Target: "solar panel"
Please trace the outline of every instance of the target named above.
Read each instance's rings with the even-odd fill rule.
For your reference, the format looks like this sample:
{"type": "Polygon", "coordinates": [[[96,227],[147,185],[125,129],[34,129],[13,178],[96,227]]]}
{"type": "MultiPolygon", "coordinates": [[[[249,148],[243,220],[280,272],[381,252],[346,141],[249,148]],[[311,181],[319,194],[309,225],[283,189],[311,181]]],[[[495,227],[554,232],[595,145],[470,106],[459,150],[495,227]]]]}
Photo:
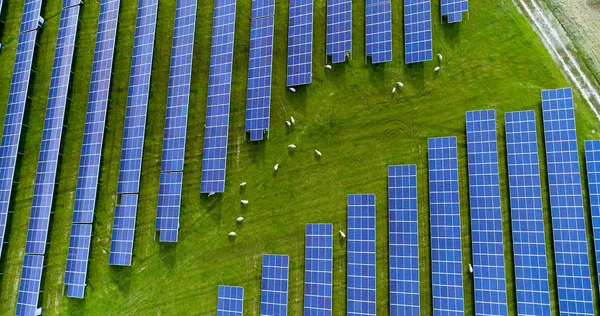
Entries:
{"type": "Polygon", "coordinates": [[[171,59],[165,126],[163,145],[161,169],[162,172],[177,171],[183,171],[187,125],[187,118],[191,77],[193,53],[194,35],[196,19],[196,0],[178,0],[176,4],[175,21],[171,59]]]}
{"type": "Polygon", "coordinates": [[[441,17],[446,16],[448,20],[448,23],[453,23],[462,21],[462,13],[468,11],[468,0],[441,0],[441,17]]]}
{"type": "Polygon", "coordinates": [[[375,194],[350,194],[348,197],[348,212],[347,267],[347,315],[376,315],[376,245],[375,238],[376,234],[375,225],[375,194]]]}
{"type": "Polygon", "coordinates": [[[42,0],[26,0],[24,6],[21,23],[20,29],[20,33],[28,32],[37,29],[40,17],[40,13],[42,4],[42,0]]]}
{"type": "Polygon", "coordinates": [[[366,55],[371,57],[372,63],[379,63],[392,61],[392,40],[391,9],[391,2],[389,1],[379,2],[370,4],[367,0],[366,13],[366,55]]]}
{"type": "Polygon", "coordinates": [[[262,271],[261,301],[260,314],[262,316],[287,316],[288,292],[289,264],[289,257],[285,255],[263,254],[262,271]]]}
{"type": "Polygon", "coordinates": [[[574,107],[571,88],[552,90],[542,90],[542,104],[547,167],[551,209],[559,304],[560,314],[594,315],[591,286],[589,260],[588,256],[580,171],[579,167],[577,139],[574,115],[574,107]]]}
{"type": "Polygon", "coordinates": [[[218,290],[217,316],[237,316],[235,315],[243,316],[243,307],[244,291],[243,287],[229,286],[219,285],[218,290]]]}
{"type": "Polygon", "coordinates": [[[173,172],[171,173],[161,173],[160,178],[158,204],[158,208],[156,224],[156,229],[160,234],[160,242],[177,242],[178,238],[179,220],[182,189],[183,172],[173,172]]]}
{"type": "Polygon", "coordinates": [[[469,184],[470,210],[472,237],[473,267],[475,298],[475,310],[477,315],[507,315],[506,278],[504,267],[504,255],[502,229],[502,214],[500,198],[499,172],[495,113],[494,109],[466,112],[467,146],[469,184]]]}
{"type": "Polygon", "coordinates": [[[5,118],[0,149],[0,256],[1,254],[5,240],[4,240],[13,184],[18,151],[27,96],[31,70],[37,32],[27,32],[19,35],[16,53],[16,56],[5,118]]]}
{"type": "Polygon", "coordinates": [[[74,298],[83,298],[85,290],[90,246],[92,229],[92,224],[72,224],[65,276],[64,283],[67,288],[67,296],[74,298]]]}
{"type": "Polygon", "coordinates": [[[109,264],[112,265],[131,266],[135,228],[136,216],[138,198],[138,194],[126,194],[121,196],[121,202],[116,208],[114,217],[109,264]]]}
{"type": "Polygon", "coordinates": [[[24,262],[20,281],[16,311],[16,315],[21,316],[25,316],[36,315],[38,305],[44,258],[43,256],[35,255],[26,255],[24,257],[24,262]]]}
{"type": "Polygon", "coordinates": [[[209,76],[208,97],[206,117],[202,171],[201,193],[224,192],[225,186],[227,148],[230,104],[233,57],[236,5],[235,0],[217,0],[215,4],[209,76]]]}
{"type": "Polygon", "coordinates": [[[432,60],[433,56],[432,49],[432,34],[431,11],[431,5],[430,0],[404,0],[404,16],[405,48],[405,60],[406,64],[421,62],[432,60]]]}
{"type": "Polygon", "coordinates": [[[511,212],[513,239],[513,245],[517,298],[517,310],[519,315],[551,315],[544,226],[539,160],[537,142],[536,123],[534,111],[505,113],[506,129],[506,144],[511,212]]]}
{"type": "Polygon", "coordinates": [[[309,316],[323,316],[332,315],[332,289],[333,267],[333,224],[306,224],[305,265],[304,305],[304,315],[309,316]]]}
{"type": "Polygon", "coordinates": [[[312,48],[313,26],[313,0],[290,0],[289,11],[289,16],[287,64],[287,87],[310,84],[312,80],[312,48]]]}
{"type": "Polygon", "coordinates": [[[258,19],[263,17],[274,16],[275,8],[275,0],[252,0],[252,10],[251,19],[258,19]]]}
{"type": "Polygon", "coordinates": [[[584,142],[586,160],[590,207],[592,218],[593,233],[594,237],[595,252],[597,260],[596,263],[599,268],[600,266],[600,140],[588,140],[584,142]]]}
{"type": "Polygon", "coordinates": [[[417,185],[416,165],[402,165],[388,167],[389,231],[389,259],[390,305],[391,315],[420,315],[419,277],[418,228],[417,185]]]}
{"type": "Polygon", "coordinates": [[[326,52],[328,56],[331,56],[332,63],[338,63],[345,62],[347,57],[352,53],[352,4],[351,0],[327,0],[327,24],[326,47],[326,52]]]}
{"type": "MultiPolygon", "coordinates": [[[[63,3],[62,8],[64,9],[69,8],[73,6],[77,6],[83,4],[83,1],[81,0],[63,0],[63,3]]],[[[0,2],[1,4],[1,0],[0,2]]]]}
{"type": "Polygon", "coordinates": [[[245,131],[250,133],[250,141],[256,141],[262,140],[264,133],[269,131],[269,122],[271,95],[273,50],[274,16],[269,16],[259,19],[255,19],[251,20],[250,51],[247,93],[245,131]]]}
{"type": "Polygon", "coordinates": [[[106,0],[101,3],[93,64],[87,110],[84,128],[83,143],[81,153],[78,178],[75,196],[75,202],[73,218],[73,223],[92,223],[96,200],[99,171],[103,141],[113,59],[120,0],[106,0]]]}
{"type": "Polygon", "coordinates": [[[443,137],[441,138],[429,138],[428,143],[430,217],[432,286],[434,315],[464,315],[464,301],[462,271],[462,259],[460,215],[457,148],[456,137],[443,137]]]}
{"type": "Polygon", "coordinates": [[[142,161],[148,101],[150,84],[158,4],[158,0],[148,0],[139,2],[131,68],[123,138],[117,194],[138,193],[142,161]]]}

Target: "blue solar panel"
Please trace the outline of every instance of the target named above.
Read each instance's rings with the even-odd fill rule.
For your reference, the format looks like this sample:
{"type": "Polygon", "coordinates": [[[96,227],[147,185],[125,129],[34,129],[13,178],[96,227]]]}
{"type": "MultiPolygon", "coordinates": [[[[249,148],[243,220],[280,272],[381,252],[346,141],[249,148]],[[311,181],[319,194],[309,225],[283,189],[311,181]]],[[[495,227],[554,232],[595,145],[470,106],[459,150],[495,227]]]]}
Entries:
{"type": "Polygon", "coordinates": [[[333,267],[333,224],[306,224],[305,266],[304,308],[304,316],[325,316],[332,315],[332,289],[333,267]]]}
{"type": "Polygon", "coordinates": [[[366,55],[371,57],[372,63],[379,63],[392,61],[392,35],[391,12],[391,2],[387,1],[385,2],[375,3],[366,7],[366,55]]]}
{"type": "Polygon", "coordinates": [[[16,60],[14,67],[6,113],[0,149],[0,256],[3,248],[9,208],[19,145],[30,77],[37,32],[27,32],[19,35],[16,54],[16,60]]]}
{"type": "Polygon", "coordinates": [[[470,210],[472,237],[473,267],[475,298],[475,309],[476,315],[507,315],[506,280],[504,265],[504,255],[502,229],[502,213],[501,209],[496,124],[494,110],[480,110],[466,113],[467,145],[469,184],[470,210]]]}
{"type": "Polygon", "coordinates": [[[347,268],[347,315],[376,315],[376,245],[375,238],[376,234],[375,225],[375,194],[352,194],[348,196],[348,213],[347,268]]]}
{"type": "Polygon", "coordinates": [[[441,0],[441,17],[446,16],[449,23],[453,23],[462,21],[462,13],[468,11],[468,0],[441,0]]]}
{"type": "Polygon", "coordinates": [[[254,19],[258,19],[264,17],[270,16],[274,16],[275,8],[275,0],[252,0],[252,14],[251,18],[254,19]]]}
{"type": "Polygon", "coordinates": [[[260,316],[287,316],[288,292],[289,264],[289,257],[285,255],[264,254],[262,264],[261,306],[260,311],[260,316]]]}
{"type": "Polygon", "coordinates": [[[431,10],[431,5],[430,0],[404,0],[404,16],[405,48],[405,60],[406,64],[421,62],[432,60],[433,56],[432,49],[432,33],[431,10]]]}
{"type": "Polygon", "coordinates": [[[42,4],[42,0],[26,0],[24,6],[21,23],[20,30],[21,33],[31,31],[37,29],[40,17],[40,13],[42,4]]]}
{"type": "Polygon", "coordinates": [[[391,315],[420,315],[419,278],[418,225],[417,190],[417,170],[416,165],[403,165],[401,166],[389,166],[388,171],[389,226],[389,257],[390,305],[391,315]]]}
{"type": "MultiPolygon", "coordinates": [[[[62,4],[63,9],[72,7],[73,6],[77,6],[83,4],[83,1],[81,0],[63,0],[63,6],[62,4]]],[[[1,4],[1,0],[0,2],[1,4]]]]}
{"type": "Polygon", "coordinates": [[[542,103],[547,166],[554,245],[560,314],[568,315],[594,315],[592,295],[582,193],[577,141],[574,114],[574,107],[571,88],[542,91],[542,103]]]}
{"type": "Polygon", "coordinates": [[[313,0],[290,0],[289,11],[288,45],[287,74],[287,87],[310,84],[312,80],[312,48],[313,26],[313,0]]]}
{"type": "Polygon", "coordinates": [[[158,204],[158,208],[156,224],[156,229],[160,234],[160,242],[177,242],[178,238],[179,220],[180,209],[182,189],[183,173],[181,172],[173,172],[171,173],[161,173],[160,178],[158,204]]]}
{"type": "Polygon", "coordinates": [[[243,316],[243,307],[244,291],[243,287],[229,286],[219,285],[218,290],[217,316],[243,316]]]}
{"type": "Polygon", "coordinates": [[[204,141],[201,193],[224,192],[225,188],[226,164],[230,103],[234,40],[236,5],[235,0],[217,0],[215,5],[213,25],[213,30],[209,76],[208,95],[204,141]]]}
{"type": "MultiPolygon", "coordinates": [[[[594,238],[595,252],[597,260],[596,263],[599,268],[600,266],[600,140],[589,140],[584,143],[585,149],[589,195],[590,208],[592,217],[592,225],[594,238]]],[[[598,273],[600,273],[600,269],[598,269],[598,273]]]]}
{"type": "Polygon", "coordinates": [[[114,217],[109,264],[114,265],[131,266],[135,227],[138,198],[138,194],[126,194],[121,196],[121,202],[116,208],[114,217]]]}
{"type": "Polygon", "coordinates": [[[87,110],[84,128],[83,143],[81,154],[75,200],[73,223],[92,223],[96,200],[100,162],[101,158],[107,108],[113,59],[115,41],[120,0],[106,0],[101,3],[93,64],[87,110]]]}
{"type": "Polygon", "coordinates": [[[536,123],[534,111],[505,113],[506,129],[506,142],[509,186],[513,239],[513,245],[517,298],[517,310],[519,315],[551,315],[544,226],[539,160],[537,142],[536,123]]]}
{"type": "Polygon", "coordinates": [[[16,311],[16,315],[21,316],[29,316],[36,315],[38,304],[44,259],[44,256],[32,255],[25,255],[19,288],[16,311]]]}
{"type": "Polygon", "coordinates": [[[64,117],[73,57],[80,6],[77,6],[62,10],[60,20],[47,106],[37,170],[34,188],[34,192],[25,253],[30,254],[44,254],[45,250],[52,207],[60,145],[64,126],[64,117]]]}
{"type": "Polygon", "coordinates": [[[430,212],[431,256],[433,307],[434,315],[464,315],[464,300],[462,270],[462,259],[460,215],[457,148],[456,137],[444,137],[428,139],[429,185],[430,212]]]}
{"type": "Polygon", "coordinates": [[[264,133],[269,131],[269,122],[271,95],[273,50],[274,16],[268,16],[260,19],[254,19],[251,21],[250,44],[250,52],[247,93],[245,131],[250,133],[250,141],[256,141],[262,140],[264,133]]]}
{"type": "Polygon", "coordinates": [[[74,298],[84,298],[89,255],[92,229],[92,224],[72,224],[65,276],[64,283],[67,288],[67,296],[74,298]]]}
{"type": "Polygon", "coordinates": [[[163,145],[161,169],[162,172],[177,171],[183,171],[187,125],[187,121],[193,54],[194,35],[196,19],[196,0],[178,0],[176,6],[175,21],[171,59],[165,126],[163,145]]]}
{"type": "Polygon", "coordinates": [[[158,3],[158,0],[139,1],[134,44],[125,121],[120,166],[117,194],[129,193],[138,193],[142,162],[146,120],[152,65],[158,3]]]}
{"type": "Polygon", "coordinates": [[[327,24],[326,47],[326,54],[331,57],[332,63],[338,63],[345,62],[347,57],[352,53],[352,4],[351,0],[327,0],[327,24]]]}

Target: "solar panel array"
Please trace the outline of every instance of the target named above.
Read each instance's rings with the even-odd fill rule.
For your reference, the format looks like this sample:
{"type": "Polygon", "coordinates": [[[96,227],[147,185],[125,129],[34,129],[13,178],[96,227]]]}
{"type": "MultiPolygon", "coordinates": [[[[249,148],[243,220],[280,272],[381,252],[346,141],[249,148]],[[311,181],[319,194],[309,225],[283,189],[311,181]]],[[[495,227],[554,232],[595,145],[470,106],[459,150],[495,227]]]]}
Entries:
{"type": "MultiPolygon", "coordinates": [[[[13,184],[24,114],[28,95],[28,91],[34,53],[37,31],[36,29],[20,34],[18,38],[15,61],[6,111],[1,143],[0,148],[0,255],[1,257],[4,241],[13,184]]],[[[39,17],[41,4],[41,0],[28,0],[25,3],[22,19],[21,29],[27,28],[26,24],[29,19],[36,14],[36,24],[39,17]]]]}
{"type": "Polygon", "coordinates": [[[287,314],[289,273],[289,257],[285,255],[263,254],[262,271],[261,299],[260,314],[262,316],[286,316],[287,314]]]}
{"type": "Polygon", "coordinates": [[[121,200],[119,205],[116,206],[115,214],[114,218],[109,259],[109,265],[131,266],[134,237],[138,196],[137,194],[125,194],[120,196],[121,200]]]}
{"type": "Polygon", "coordinates": [[[365,9],[366,19],[365,43],[366,45],[366,56],[371,57],[372,63],[379,63],[392,61],[392,35],[391,12],[391,1],[387,0],[367,0],[365,9]]]}
{"type": "Polygon", "coordinates": [[[430,212],[431,258],[433,305],[434,315],[464,315],[464,300],[462,272],[462,258],[460,216],[457,147],[456,137],[443,137],[428,139],[429,186],[430,212]]]}
{"type": "Polygon", "coordinates": [[[219,285],[218,290],[217,316],[243,316],[243,307],[244,291],[243,287],[229,286],[219,285]]]}
{"type": "Polygon", "coordinates": [[[513,246],[517,297],[517,310],[519,315],[551,315],[550,302],[543,214],[539,160],[537,142],[536,123],[534,111],[505,113],[506,131],[506,144],[513,241],[513,246]]]}
{"type": "Polygon", "coordinates": [[[117,194],[138,193],[141,170],[147,113],[153,56],[157,13],[158,9],[158,0],[147,0],[139,2],[137,17],[129,85],[124,128],[117,194]]]}
{"type": "Polygon", "coordinates": [[[264,133],[269,131],[269,123],[271,96],[273,52],[274,20],[274,0],[266,1],[260,1],[254,0],[252,3],[253,12],[251,22],[249,64],[247,92],[246,111],[245,131],[250,133],[250,141],[259,141],[263,139],[264,133]]]}
{"type": "Polygon", "coordinates": [[[20,282],[16,310],[16,315],[21,316],[25,316],[36,315],[39,298],[44,258],[43,256],[33,255],[29,255],[25,254],[20,282]]]}
{"type": "Polygon", "coordinates": [[[504,254],[502,230],[502,214],[500,198],[499,172],[495,110],[481,110],[481,111],[466,112],[467,147],[470,207],[472,238],[473,267],[475,298],[475,312],[479,315],[508,315],[506,291],[506,277],[504,265],[504,254]]]}
{"type": "Polygon", "coordinates": [[[348,196],[348,217],[347,262],[347,315],[376,315],[376,245],[375,238],[376,234],[375,223],[375,194],[352,194],[348,196]]]}
{"type": "Polygon", "coordinates": [[[389,266],[390,296],[390,315],[420,315],[419,276],[418,225],[417,190],[417,170],[416,165],[403,165],[399,166],[388,166],[389,231],[389,266]]]}
{"type": "Polygon", "coordinates": [[[306,224],[305,264],[304,308],[304,315],[310,316],[315,315],[323,316],[332,315],[332,290],[333,268],[333,224],[306,224]]]}
{"type": "Polygon", "coordinates": [[[20,33],[23,33],[27,32],[37,30],[39,25],[40,15],[42,3],[42,0],[26,0],[24,4],[24,9],[22,15],[20,30],[20,33]]]}
{"type": "Polygon", "coordinates": [[[468,12],[468,0],[441,0],[441,17],[447,17],[449,23],[454,23],[462,21],[462,12],[468,12]]]}
{"type": "Polygon", "coordinates": [[[87,270],[87,266],[89,258],[90,247],[92,228],[92,224],[73,224],[71,228],[70,241],[69,245],[67,261],[64,284],[67,288],[67,296],[74,298],[83,298],[85,291],[87,270]]]}
{"type": "Polygon", "coordinates": [[[430,0],[404,0],[404,21],[405,43],[405,63],[407,64],[428,61],[433,59],[432,44],[432,33],[431,10],[431,5],[430,0]]]}
{"type": "Polygon", "coordinates": [[[597,259],[596,263],[599,268],[600,266],[600,140],[589,140],[584,142],[586,161],[590,209],[592,217],[592,224],[596,257],[597,259]]]}
{"type": "Polygon", "coordinates": [[[197,4],[196,0],[178,0],[176,4],[175,21],[171,59],[165,131],[164,136],[157,212],[156,229],[160,235],[160,240],[175,242],[178,238],[180,198],[169,193],[167,198],[162,192],[181,192],[181,184],[183,180],[183,172],[187,123],[187,117],[191,79],[197,4]],[[169,222],[168,233],[160,234],[163,222],[169,222]],[[173,182],[174,177],[182,180],[173,182]]]}
{"type": "Polygon", "coordinates": [[[593,309],[589,261],[588,256],[581,182],[574,114],[574,107],[571,88],[542,91],[542,104],[547,166],[554,245],[560,314],[594,315],[593,309]]]}
{"type": "Polygon", "coordinates": [[[208,100],[206,116],[202,170],[201,193],[224,192],[225,188],[227,149],[230,103],[233,57],[236,5],[236,0],[216,0],[214,14],[208,90],[208,100]]]}
{"type": "Polygon", "coordinates": [[[331,57],[332,63],[341,63],[346,61],[346,57],[351,56],[352,50],[352,0],[327,0],[327,19],[326,54],[331,57]]]}
{"type": "Polygon", "coordinates": [[[312,80],[312,52],[313,30],[313,0],[290,0],[289,9],[289,13],[287,65],[287,87],[310,84],[312,80]]]}

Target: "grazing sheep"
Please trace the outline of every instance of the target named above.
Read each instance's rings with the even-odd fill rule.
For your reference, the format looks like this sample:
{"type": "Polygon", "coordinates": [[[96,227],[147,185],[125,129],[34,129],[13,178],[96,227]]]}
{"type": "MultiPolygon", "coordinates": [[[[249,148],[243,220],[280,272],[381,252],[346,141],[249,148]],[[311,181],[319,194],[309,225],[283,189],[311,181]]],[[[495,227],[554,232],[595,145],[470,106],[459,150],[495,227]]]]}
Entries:
{"type": "Polygon", "coordinates": [[[434,68],[434,72],[439,72],[440,69],[442,69],[438,66],[434,68]]]}
{"type": "Polygon", "coordinates": [[[396,87],[394,87],[392,91],[393,94],[397,93],[396,92],[396,87]]]}
{"type": "Polygon", "coordinates": [[[296,89],[292,87],[289,87],[289,90],[294,93],[296,92],[296,89]]]}
{"type": "Polygon", "coordinates": [[[274,166],[274,170],[277,171],[279,167],[279,164],[277,164],[274,166]]]}
{"type": "Polygon", "coordinates": [[[288,147],[290,149],[295,149],[296,147],[296,145],[294,144],[289,144],[288,147]]]}
{"type": "Polygon", "coordinates": [[[210,197],[216,194],[215,192],[210,192],[208,195],[208,197],[210,197]]]}
{"type": "Polygon", "coordinates": [[[237,236],[236,232],[230,232],[228,235],[228,236],[233,237],[237,236]]]}
{"type": "Polygon", "coordinates": [[[290,116],[290,119],[291,123],[295,125],[295,120],[293,116],[290,116]]]}
{"type": "Polygon", "coordinates": [[[286,121],[286,125],[289,127],[291,127],[292,123],[291,125],[290,121],[286,121]]]}
{"type": "Polygon", "coordinates": [[[246,182],[242,182],[240,185],[240,187],[245,187],[247,183],[246,182]]]}
{"type": "Polygon", "coordinates": [[[342,238],[346,238],[346,234],[340,230],[339,233],[342,238]]]}
{"type": "Polygon", "coordinates": [[[332,66],[328,64],[324,66],[326,67],[325,68],[329,69],[330,71],[332,68],[332,66]]]}
{"type": "Polygon", "coordinates": [[[469,272],[472,273],[474,272],[473,266],[469,263],[469,272]]]}
{"type": "Polygon", "coordinates": [[[438,60],[441,61],[443,60],[443,58],[441,54],[438,54],[438,60]]]}
{"type": "Polygon", "coordinates": [[[315,154],[320,157],[322,157],[322,153],[318,150],[315,149],[315,154]]]}
{"type": "Polygon", "coordinates": [[[400,82],[397,82],[397,86],[400,88],[404,88],[402,87],[404,86],[402,82],[398,81],[400,82]]]}
{"type": "Polygon", "coordinates": [[[244,205],[248,205],[249,201],[247,200],[241,200],[241,203],[244,205]]]}
{"type": "Polygon", "coordinates": [[[235,219],[237,220],[236,221],[239,223],[240,223],[245,219],[243,217],[239,217],[235,219]]]}

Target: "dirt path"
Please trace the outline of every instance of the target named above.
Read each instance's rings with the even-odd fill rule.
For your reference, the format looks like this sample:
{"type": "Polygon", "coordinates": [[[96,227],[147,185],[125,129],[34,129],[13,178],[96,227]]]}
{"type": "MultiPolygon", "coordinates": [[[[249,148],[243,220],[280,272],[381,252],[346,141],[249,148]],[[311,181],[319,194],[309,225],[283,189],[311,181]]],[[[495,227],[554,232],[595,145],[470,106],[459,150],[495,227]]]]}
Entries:
{"type": "MultiPolygon", "coordinates": [[[[574,84],[588,103],[600,121],[600,95],[598,92],[598,87],[592,77],[587,72],[594,71],[583,67],[577,57],[573,43],[565,30],[550,10],[539,0],[513,0],[522,13],[530,22],[552,56],[563,71],[574,84]]],[[[574,0],[562,0],[565,1],[576,1],[574,0]]]]}

